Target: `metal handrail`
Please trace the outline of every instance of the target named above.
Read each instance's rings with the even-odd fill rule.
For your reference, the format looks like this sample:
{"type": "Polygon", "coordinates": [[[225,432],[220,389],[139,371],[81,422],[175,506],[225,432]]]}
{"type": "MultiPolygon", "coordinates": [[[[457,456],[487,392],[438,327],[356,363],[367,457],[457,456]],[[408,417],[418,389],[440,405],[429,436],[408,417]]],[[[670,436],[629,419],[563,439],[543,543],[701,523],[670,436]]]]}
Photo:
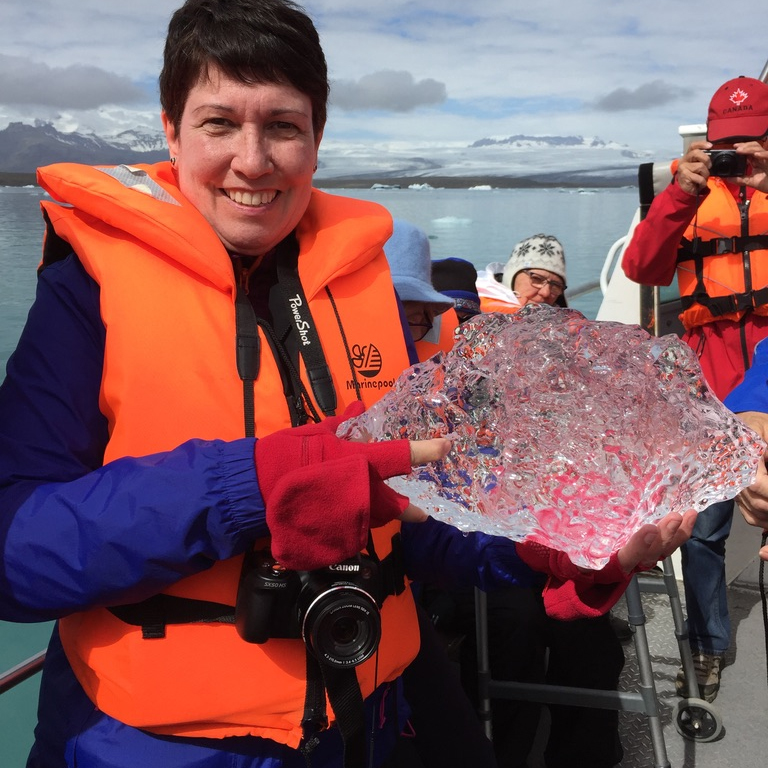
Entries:
{"type": "Polygon", "coordinates": [[[614,242],[609,250],[600,273],[599,282],[602,293],[605,296],[607,292],[611,274],[615,265],[616,256],[620,249],[624,246],[628,239],[628,235],[625,235],[614,242]]]}
{"type": "Polygon", "coordinates": [[[760,80],[763,82],[768,82],[768,62],[767,60],[758,78],[760,80]]]}
{"type": "Polygon", "coordinates": [[[8,670],[0,675],[0,695],[11,689],[35,674],[42,670],[46,655],[46,651],[44,650],[8,670]]]}
{"type": "Polygon", "coordinates": [[[590,293],[601,288],[600,281],[591,281],[567,290],[565,294],[566,299],[571,300],[590,293]]]}

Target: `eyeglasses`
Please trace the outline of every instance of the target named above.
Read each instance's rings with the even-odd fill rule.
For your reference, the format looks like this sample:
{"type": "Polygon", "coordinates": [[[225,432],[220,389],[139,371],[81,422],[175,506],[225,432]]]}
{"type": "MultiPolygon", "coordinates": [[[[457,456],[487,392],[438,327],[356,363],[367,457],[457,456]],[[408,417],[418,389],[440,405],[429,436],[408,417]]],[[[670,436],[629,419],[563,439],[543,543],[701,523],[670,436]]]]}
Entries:
{"type": "Polygon", "coordinates": [[[418,341],[424,338],[433,327],[434,314],[432,309],[429,305],[422,302],[413,302],[406,305],[406,319],[410,329],[414,341],[418,341]]]}
{"type": "Polygon", "coordinates": [[[414,341],[422,340],[429,332],[433,327],[432,322],[413,322],[409,321],[408,324],[410,328],[412,335],[414,341]]]}
{"type": "Polygon", "coordinates": [[[563,294],[567,287],[568,286],[558,280],[548,279],[539,274],[525,268],[523,271],[528,277],[533,287],[538,290],[549,284],[551,293],[557,297],[563,294]]]}

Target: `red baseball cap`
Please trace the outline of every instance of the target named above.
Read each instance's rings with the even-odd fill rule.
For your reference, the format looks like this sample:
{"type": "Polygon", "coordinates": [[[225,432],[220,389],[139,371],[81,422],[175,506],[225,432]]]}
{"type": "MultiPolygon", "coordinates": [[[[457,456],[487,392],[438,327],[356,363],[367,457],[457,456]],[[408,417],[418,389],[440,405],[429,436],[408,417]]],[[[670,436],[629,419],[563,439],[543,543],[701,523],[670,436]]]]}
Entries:
{"type": "Polygon", "coordinates": [[[714,143],[759,139],[768,135],[768,84],[756,79],[743,76],[728,81],[718,88],[710,102],[707,121],[707,140],[714,143]]]}

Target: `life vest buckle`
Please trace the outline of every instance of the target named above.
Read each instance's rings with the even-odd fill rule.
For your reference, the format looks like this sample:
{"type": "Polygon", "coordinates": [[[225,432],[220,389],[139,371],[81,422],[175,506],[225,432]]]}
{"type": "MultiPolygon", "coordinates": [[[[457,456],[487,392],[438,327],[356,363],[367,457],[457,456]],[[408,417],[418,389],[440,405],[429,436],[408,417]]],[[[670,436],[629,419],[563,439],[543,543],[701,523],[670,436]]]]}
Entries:
{"type": "Polygon", "coordinates": [[[735,310],[738,311],[751,310],[754,306],[754,300],[753,291],[737,294],[734,295],[735,310]]]}
{"type": "Polygon", "coordinates": [[[756,308],[768,304],[768,286],[767,286],[760,289],[754,290],[753,293],[752,305],[756,308]]]}
{"type": "Polygon", "coordinates": [[[714,255],[721,255],[738,252],[739,249],[738,244],[738,238],[734,236],[729,238],[727,237],[716,238],[713,242],[713,251],[714,255]]]}

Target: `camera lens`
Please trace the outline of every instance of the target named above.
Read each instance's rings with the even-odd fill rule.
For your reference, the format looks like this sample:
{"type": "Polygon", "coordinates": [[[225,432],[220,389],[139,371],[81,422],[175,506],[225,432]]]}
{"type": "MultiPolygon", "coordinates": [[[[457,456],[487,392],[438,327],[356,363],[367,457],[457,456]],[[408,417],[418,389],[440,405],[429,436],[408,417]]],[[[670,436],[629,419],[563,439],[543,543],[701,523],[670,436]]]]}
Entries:
{"type": "Polygon", "coordinates": [[[747,168],[747,164],[746,157],[738,154],[735,150],[710,150],[706,153],[710,156],[711,163],[710,172],[711,176],[726,178],[745,175],[747,168]]]}
{"type": "Polygon", "coordinates": [[[333,642],[338,646],[350,645],[359,635],[360,629],[359,623],[355,617],[350,616],[337,619],[331,631],[333,642]]]}
{"type": "Polygon", "coordinates": [[[730,174],[733,164],[733,158],[728,155],[717,155],[712,164],[712,174],[730,174]]]}
{"type": "Polygon", "coordinates": [[[379,612],[374,599],[359,587],[344,585],[332,588],[318,595],[305,612],[302,627],[302,635],[307,646],[320,661],[331,666],[343,668],[357,666],[372,656],[375,652],[381,638],[381,628],[379,612]]]}

